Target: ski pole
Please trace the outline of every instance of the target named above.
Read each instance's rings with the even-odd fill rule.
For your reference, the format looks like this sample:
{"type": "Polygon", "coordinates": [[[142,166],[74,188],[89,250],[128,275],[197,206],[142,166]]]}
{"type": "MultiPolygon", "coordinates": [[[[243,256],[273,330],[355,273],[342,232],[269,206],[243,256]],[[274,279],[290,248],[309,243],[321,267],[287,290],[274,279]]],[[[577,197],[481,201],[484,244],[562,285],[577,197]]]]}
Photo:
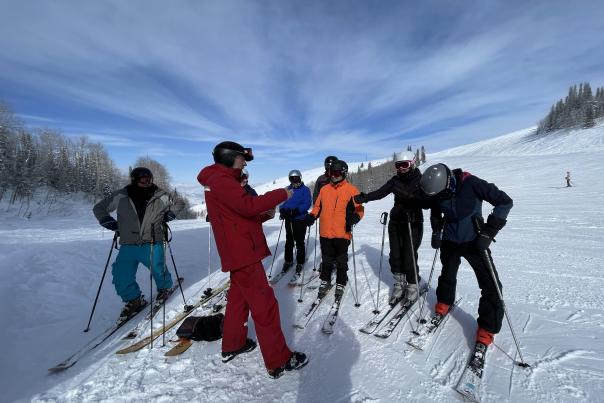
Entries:
{"type": "Polygon", "coordinates": [[[360,303],[358,301],[358,291],[357,284],[356,265],[355,252],[354,241],[354,237],[353,232],[351,227],[351,238],[353,257],[353,268],[355,283],[355,291],[354,295],[355,303],[354,307],[360,307],[360,303]]]}
{"type": "MultiPolygon", "coordinates": [[[[190,305],[187,305],[186,300],[180,279],[181,278],[178,272],[177,268],[171,247],[171,238],[172,237],[168,238],[168,232],[172,233],[167,223],[165,223],[165,232],[167,241],[166,241],[175,273],[176,279],[179,288],[183,299],[184,309],[185,312],[188,312],[194,308],[190,305]]],[[[164,251],[164,257],[165,255],[165,249],[164,251]]]]}
{"type": "Polygon", "coordinates": [[[284,221],[283,219],[281,225],[280,230],[278,236],[277,245],[276,243],[275,248],[273,254],[273,258],[272,260],[268,278],[270,279],[272,275],[272,272],[275,259],[279,243],[281,234],[284,225],[284,221]]]}
{"type": "Polygon", "coordinates": [[[118,234],[116,230],[113,238],[109,253],[102,276],[95,299],[86,329],[83,330],[83,332],[89,332],[90,325],[97,303],[100,293],[104,280],[108,267],[114,246],[117,250],[117,242],[118,234]]]}
{"type": "Polygon", "coordinates": [[[496,289],[503,308],[504,309],[504,313],[518,352],[520,357],[521,362],[516,364],[524,368],[529,368],[530,366],[524,359],[518,342],[510,319],[507,310],[497,278],[495,272],[494,264],[488,249],[483,251],[483,258],[489,270],[493,280],[496,289]]]}
{"type": "MultiPolygon", "coordinates": [[[[482,251],[482,257],[491,275],[496,290],[504,311],[505,316],[517,349],[521,362],[516,364],[522,367],[527,368],[531,366],[525,362],[510,319],[507,310],[499,284],[495,271],[495,267],[488,248],[482,251]]],[[[480,222],[480,217],[474,215],[472,218],[476,231],[480,237],[482,230],[482,226],[480,222]]]]}
{"type": "MultiPolygon", "coordinates": [[[[425,303],[427,293],[422,297],[421,297],[419,313],[418,318],[418,322],[422,323],[426,323],[426,319],[422,319],[423,315],[423,310],[425,303]]],[[[435,267],[439,250],[440,249],[436,249],[435,254],[433,260],[432,266],[429,277],[427,286],[429,289],[431,282],[431,281],[435,267]]]]}
{"type": "Polygon", "coordinates": [[[315,224],[315,230],[314,245],[314,249],[313,268],[313,272],[317,271],[316,270],[316,266],[317,248],[317,240],[318,230],[318,226],[319,225],[315,224]]]}
{"type": "Polygon", "coordinates": [[[380,314],[379,307],[379,298],[381,282],[381,276],[383,257],[385,238],[386,225],[388,218],[388,212],[383,212],[380,218],[380,222],[383,226],[383,232],[381,245],[380,260],[378,275],[378,283],[376,303],[375,308],[373,312],[375,314],[380,314]]]}
{"type": "Polygon", "coordinates": [[[153,289],[153,278],[154,256],[154,252],[155,236],[154,225],[152,222],[151,227],[151,234],[150,257],[150,266],[149,264],[150,272],[150,324],[151,338],[150,349],[154,348],[153,347],[153,289]]]}
{"type": "MultiPolygon", "coordinates": [[[[302,303],[303,302],[302,295],[303,295],[304,283],[305,271],[303,267],[302,272],[301,281],[300,285],[301,285],[300,291],[300,295],[298,299],[298,303],[302,303]]],[[[305,252],[305,259],[306,257],[307,246],[309,242],[311,229],[310,230],[310,226],[308,229],[308,233],[304,248],[305,252]]]]}
{"type": "MultiPolygon", "coordinates": [[[[417,297],[419,298],[420,294],[419,285],[418,273],[418,269],[415,254],[415,248],[412,231],[410,215],[407,213],[407,223],[409,238],[410,249],[413,267],[413,270],[416,286],[417,297]]],[[[412,329],[414,324],[411,324],[412,329]]],[[[413,328],[412,331],[416,331],[413,328]]]]}
{"type": "Polygon", "coordinates": [[[208,276],[207,287],[204,293],[209,296],[212,290],[210,286],[211,272],[211,245],[212,233],[212,229],[211,225],[209,225],[208,242],[208,276]]]}

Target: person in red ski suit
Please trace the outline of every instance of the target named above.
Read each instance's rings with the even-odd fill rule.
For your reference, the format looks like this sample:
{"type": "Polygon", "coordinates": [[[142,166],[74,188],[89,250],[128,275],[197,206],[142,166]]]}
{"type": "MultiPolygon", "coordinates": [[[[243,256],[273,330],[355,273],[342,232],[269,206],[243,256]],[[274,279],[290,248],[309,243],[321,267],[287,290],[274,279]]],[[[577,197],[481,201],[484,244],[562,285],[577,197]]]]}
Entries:
{"type": "Polygon", "coordinates": [[[204,189],[206,205],[222,266],[222,271],[229,272],[231,283],[227,298],[227,303],[223,329],[222,352],[223,362],[228,362],[236,356],[254,349],[257,343],[247,337],[247,323],[250,312],[255,324],[255,328],[264,362],[270,376],[277,378],[287,371],[302,368],[308,361],[306,355],[299,352],[293,352],[288,348],[281,328],[278,303],[271,288],[268,284],[262,260],[270,254],[261,223],[271,217],[266,213],[291,196],[291,191],[284,189],[277,189],[260,196],[251,196],[240,184],[241,170],[253,157],[251,150],[229,141],[220,143],[214,148],[213,155],[215,163],[202,169],[197,178],[204,189]]]}

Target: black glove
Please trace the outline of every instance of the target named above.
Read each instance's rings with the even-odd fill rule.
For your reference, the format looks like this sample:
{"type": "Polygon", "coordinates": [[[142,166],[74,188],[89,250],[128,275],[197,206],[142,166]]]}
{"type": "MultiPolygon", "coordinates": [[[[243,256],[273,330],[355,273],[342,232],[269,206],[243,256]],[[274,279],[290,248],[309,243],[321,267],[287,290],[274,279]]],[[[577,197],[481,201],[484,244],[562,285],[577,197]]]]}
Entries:
{"type": "Polygon", "coordinates": [[[307,214],[304,219],[304,223],[309,227],[313,225],[316,219],[316,217],[315,216],[311,214],[307,214]]]}
{"type": "Polygon", "coordinates": [[[280,211],[279,219],[282,220],[284,220],[290,218],[290,209],[286,208],[281,208],[280,211]]]}
{"type": "Polygon", "coordinates": [[[499,231],[506,224],[506,220],[502,219],[491,214],[489,216],[485,225],[483,225],[473,242],[475,248],[481,251],[487,250],[491,243],[499,231]]]}
{"type": "Polygon", "coordinates": [[[354,197],[354,202],[358,204],[363,204],[368,202],[367,197],[367,196],[365,193],[361,192],[361,193],[355,196],[354,197]]]}
{"type": "Polygon", "coordinates": [[[112,217],[111,216],[107,216],[105,217],[99,221],[100,225],[109,230],[113,231],[117,231],[118,229],[118,224],[116,220],[112,217]]]}
{"type": "Polygon", "coordinates": [[[431,242],[431,247],[434,249],[438,249],[441,247],[442,241],[441,236],[442,238],[442,229],[441,231],[432,233],[431,242]]]}
{"type": "Polygon", "coordinates": [[[170,210],[168,210],[164,215],[164,222],[169,222],[175,219],[176,218],[176,214],[170,210]]]}
{"type": "Polygon", "coordinates": [[[357,224],[360,220],[360,216],[356,213],[347,213],[346,216],[346,232],[351,232],[352,230],[352,226],[357,224]]]}

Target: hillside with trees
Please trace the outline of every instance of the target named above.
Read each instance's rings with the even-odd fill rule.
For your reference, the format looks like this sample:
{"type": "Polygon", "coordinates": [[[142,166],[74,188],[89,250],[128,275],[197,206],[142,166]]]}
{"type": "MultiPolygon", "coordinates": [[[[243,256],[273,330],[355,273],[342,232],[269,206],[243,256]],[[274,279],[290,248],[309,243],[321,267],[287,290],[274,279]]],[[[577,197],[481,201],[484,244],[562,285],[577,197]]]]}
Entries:
{"type": "Polygon", "coordinates": [[[604,116],[604,88],[597,88],[594,96],[589,83],[581,83],[578,88],[576,84],[569,88],[568,94],[565,98],[560,100],[552,106],[547,116],[539,123],[536,134],[542,134],[551,132],[562,129],[579,128],[589,128],[595,126],[595,120],[604,116]]]}

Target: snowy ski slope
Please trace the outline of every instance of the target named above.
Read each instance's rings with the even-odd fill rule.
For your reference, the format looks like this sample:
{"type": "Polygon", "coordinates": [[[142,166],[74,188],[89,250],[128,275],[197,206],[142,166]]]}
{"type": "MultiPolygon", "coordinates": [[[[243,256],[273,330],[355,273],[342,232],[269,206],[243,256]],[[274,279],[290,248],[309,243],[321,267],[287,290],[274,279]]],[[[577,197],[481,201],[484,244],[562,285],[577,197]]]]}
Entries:
{"type": "MultiPolygon", "coordinates": [[[[355,229],[356,267],[360,308],[354,308],[354,292],[347,291],[333,335],[327,336],[320,329],[327,307],[301,332],[291,326],[315,292],[305,293],[304,304],[297,304],[299,290],[286,287],[287,278],[275,286],[284,332],[291,347],[309,354],[311,362],[305,369],[276,380],[268,379],[258,350],[227,364],[220,363],[220,343],[196,343],[181,356],[166,360],[160,337],[154,347],[121,357],[113,353],[128,344],[118,339],[128,331],[129,325],[112,340],[63,374],[47,375],[47,368],[58,363],[112,323],[122,306],[107,277],[90,334],[81,333],[86,323],[111,242],[111,233],[100,231],[91,214],[34,223],[8,219],[0,232],[0,256],[2,263],[0,345],[2,349],[0,362],[2,401],[29,400],[40,402],[88,401],[311,402],[430,401],[455,402],[463,399],[453,390],[473,344],[479,291],[472,271],[464,262],[458,277],[458,295],[464,299],[430,349],[420,353],[407,346],[413,318],[384,340],[357,331],[370,318],[376,296],[382,231],[379,215],[392,207],[392,196],[383,200],[366,204],[366,216],[355,229]]],[[[604,194],[604,126],[527,141],[525,131],[429,155],[428,163],[445,162],[495,183],[514,199],[515,205],[492,250],[503,286],[505,300],[525,358],[533,367],[527,370],[513,365],[512,358],[518,359],[507,323],[488,354],[483,401],[536,402],[601,402],[604,395],[604,313],[601,302],[604,285],[604,217],[601,206],[604,194]],[[575,187],[566,188],[563,177],[570,170],[575,187]]],[[[190,300],[207,286],[208,256],[208,227],[204,221],[175,222],[172,246],[180,275],[186,278],[185,294],[190,300]]],[[[429,245],[430,229],[427,221],[419,261],[421,274],[427,278],[434,254],[429,245]]],[[[384,304],[392,281],[388,270],[386,241],[380,302],[384,304]]],[[[281,222],[274,220],[264,225],[271,251],[276,243],[281,222]]],[[[224,279],[212,244],[211,286],[224,279]]],[[[182,297],[175,295],[167,306],[168,317],[182,308],[182,297]]],[[[138,276],[145,295],[149,293],[148,271],[141,269],[138,276]]],[[[308,251],[307,270],[313,270],[314,228],[308,251]]],[[[282,265],[284,240],[280,238],[274,269],[282,265]]],[[[256,187],[259,192],[285,185],[285,180],[256,187]]],[[[320,170],[303,172],[307,180],[316,178],[320,170]]],[[[430,307],[435,302],[434,287],[427,295],[430,307]]],[[[351,255],[350,266],[351,289],[355,288],[351,255]]],[[[271,260],[264,261],[268,272],[271,260]]],[[[491,209],[485,205],[485,216],[491,209]]]]}

